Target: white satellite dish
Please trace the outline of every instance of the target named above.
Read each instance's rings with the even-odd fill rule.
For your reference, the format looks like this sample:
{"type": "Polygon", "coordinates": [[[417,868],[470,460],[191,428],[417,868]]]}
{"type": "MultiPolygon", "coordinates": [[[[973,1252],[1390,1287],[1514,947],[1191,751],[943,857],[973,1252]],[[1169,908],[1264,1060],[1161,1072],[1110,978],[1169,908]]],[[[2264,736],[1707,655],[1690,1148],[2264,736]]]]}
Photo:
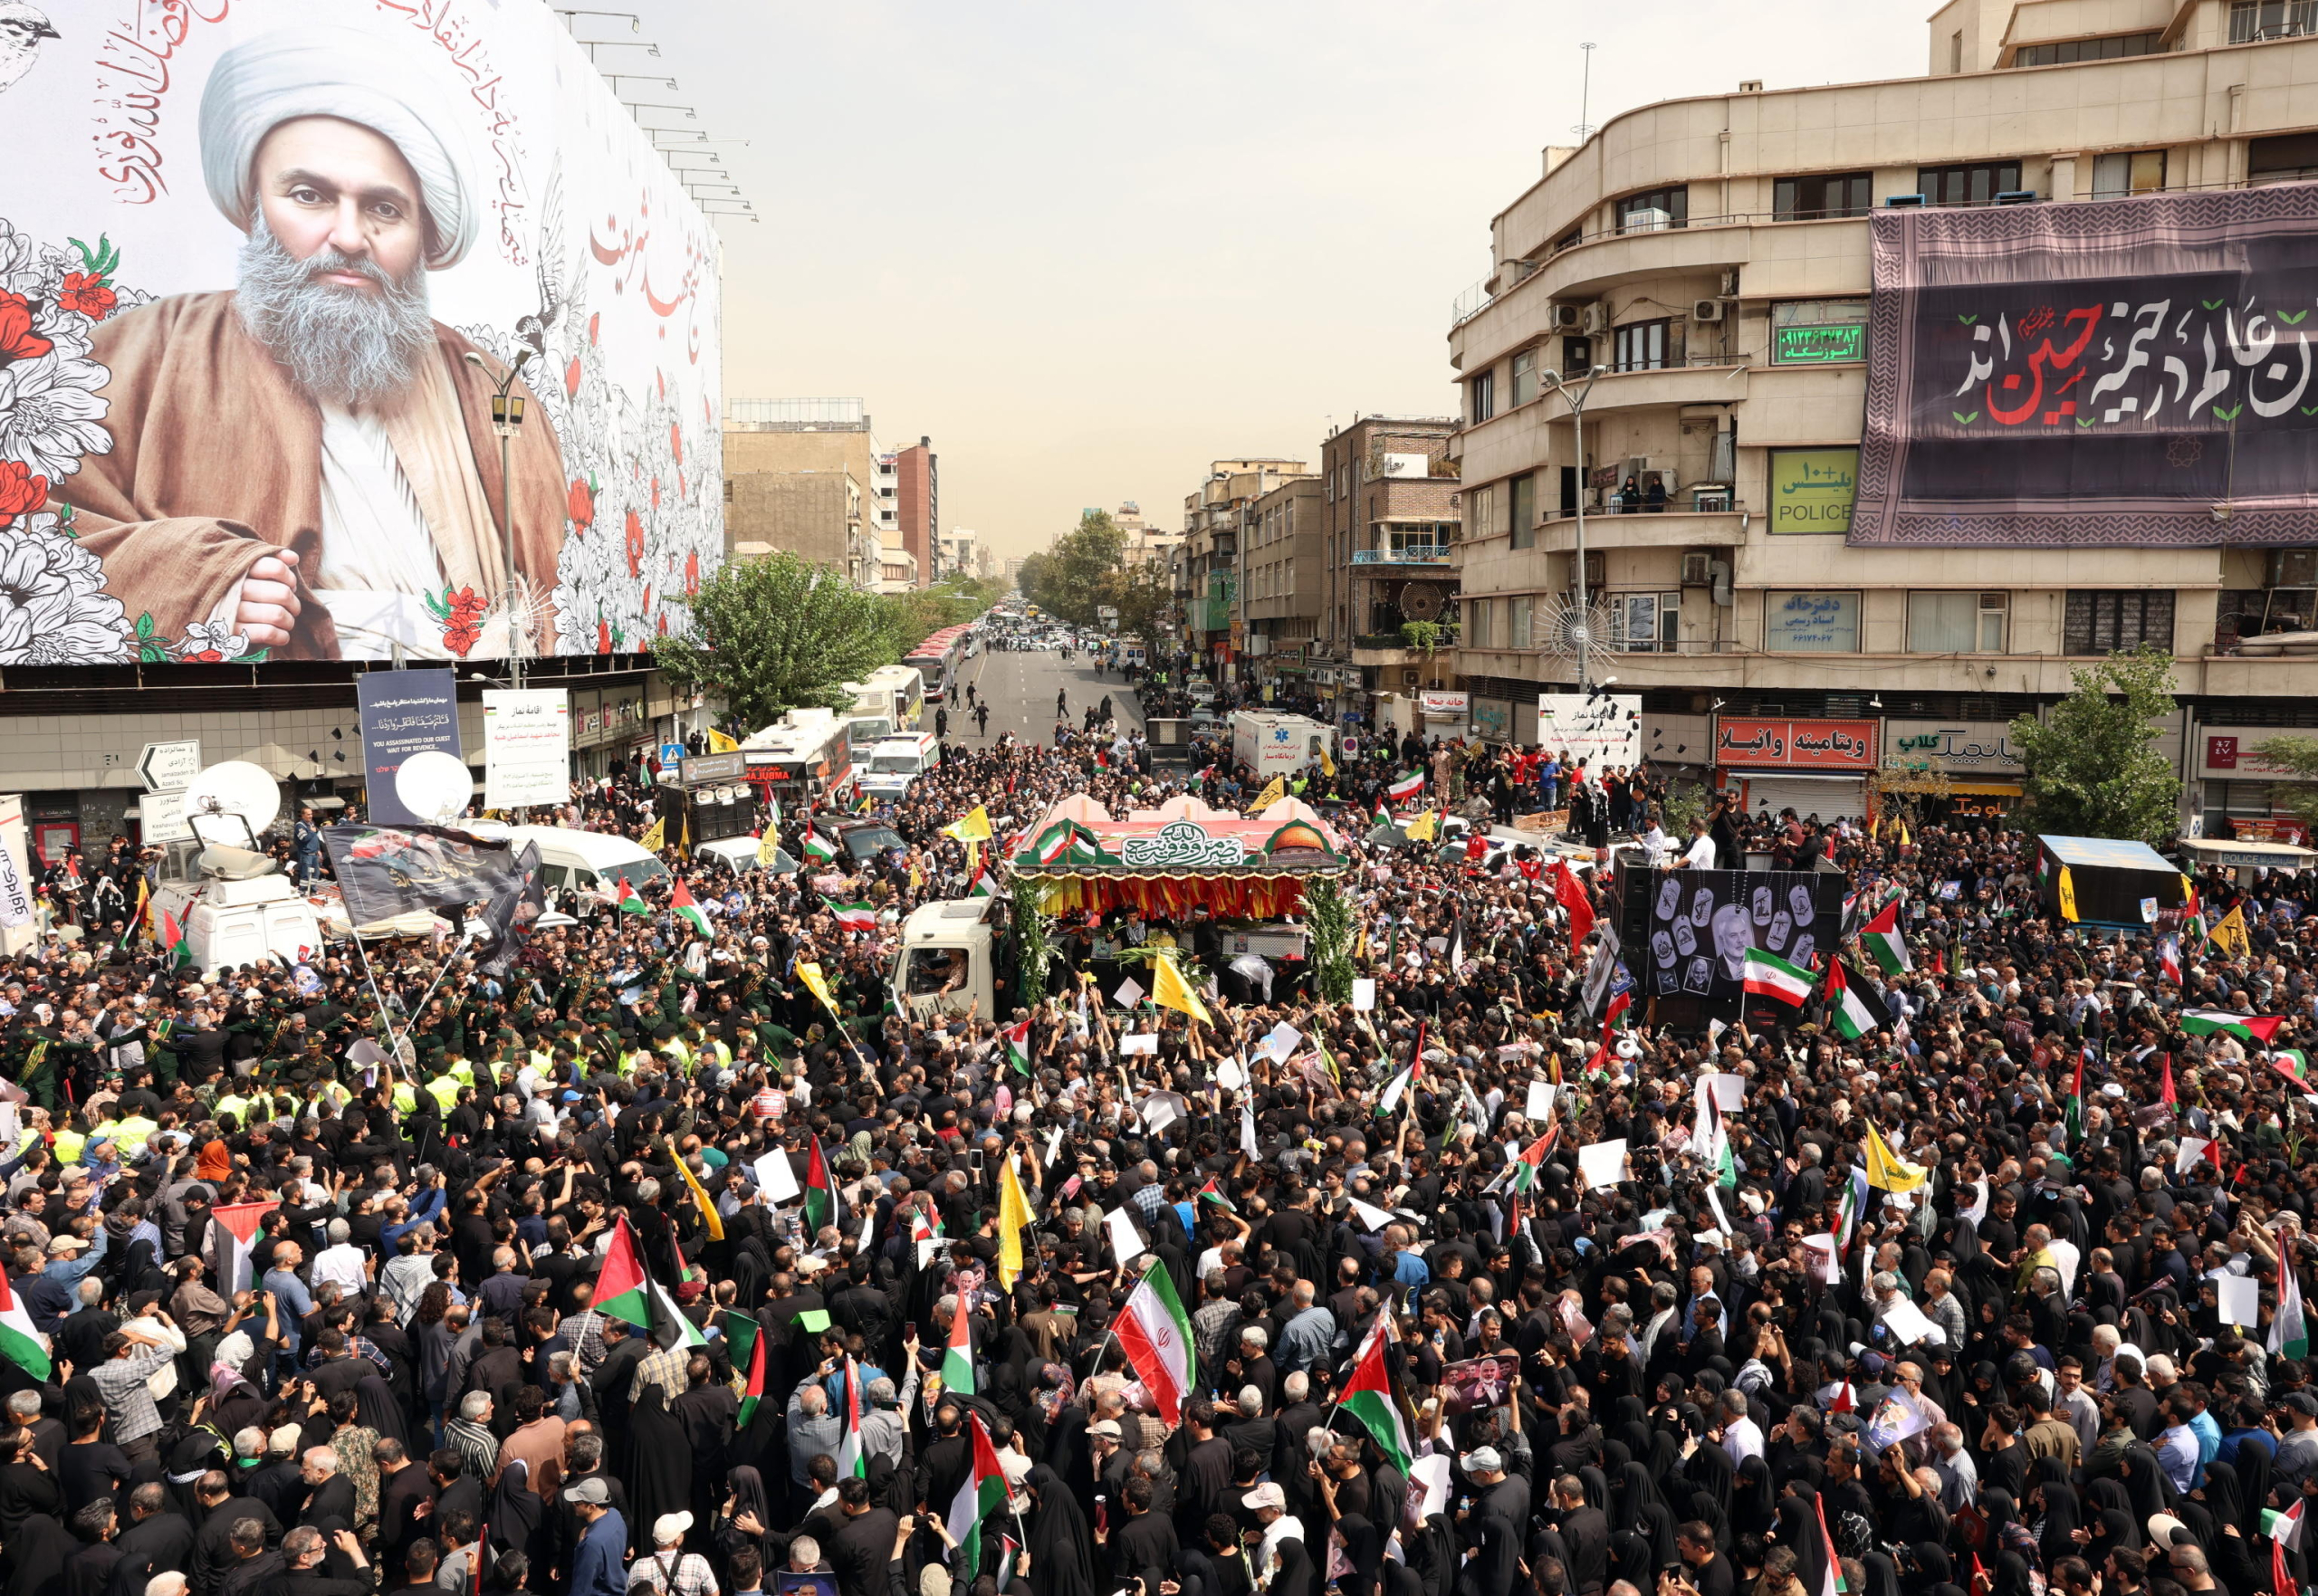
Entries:
{"type": "Polygon", "coordinates": [[[441,750],[426,750],[410,755],[400,766],[395,779],[395,794],[406,809],[425,823],[442,824],[460,815],[474,793],[473,775],[462,760],[441,750]]]}
{"type": "Polygon", "coordinates": [[[213,765],[202,771],[184,792],[183,811],[188,827],[202,844],[255,848],[257,837],[277,819],[281,808],[281,790],[271,772],[250,761],[230,760],[213,765]]]}

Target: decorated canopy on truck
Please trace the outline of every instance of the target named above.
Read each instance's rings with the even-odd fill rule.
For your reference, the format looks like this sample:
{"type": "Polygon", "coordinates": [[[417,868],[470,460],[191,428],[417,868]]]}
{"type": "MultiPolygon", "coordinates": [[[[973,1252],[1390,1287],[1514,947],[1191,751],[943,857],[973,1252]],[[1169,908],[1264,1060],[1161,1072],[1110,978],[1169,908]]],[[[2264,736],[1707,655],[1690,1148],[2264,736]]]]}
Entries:
{"type": "Polygon", "coordinates": [[[1268,920],[1300,912],[1304,880],[1342,873],[1348,865],[1336,835],[1306,804],[1284,798],[1252,817],[1212,809],[1188,796],[1118,820],[1092,799],[1081,795],[1059,802],[1023,831],[1008,861],[1011,874],[1047,884],[1044,906],[1051,913],[1131,908],[1154,915],[1177,918],[1198,907],[1218,916],[1268,920]]]}

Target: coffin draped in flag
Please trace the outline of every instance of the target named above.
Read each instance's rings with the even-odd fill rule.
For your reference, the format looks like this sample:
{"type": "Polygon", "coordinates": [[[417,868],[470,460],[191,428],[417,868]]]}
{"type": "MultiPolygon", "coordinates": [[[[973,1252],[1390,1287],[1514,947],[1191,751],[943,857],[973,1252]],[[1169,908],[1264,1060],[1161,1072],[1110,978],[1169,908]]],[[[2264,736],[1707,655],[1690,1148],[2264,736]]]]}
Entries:
{"type": "Polygon", "coordinates": [[[256,1277],[254,1255],[262,1219],[279,1205],[270,1200],[214,1207],[207,1250],[214,1287],[219,1295],[230,1303],[236,1293],[251,1289],[256,1277]]]}
{"type": "Polygon", "coordinates": [[[351,922],[359,928],[418,913],[438,913],[456,923],[473,911],[487,922],[503,920],[507,926],[518,924],[539,873],[536,848],[507,838],[481,837],[451,827],[422,825],[390,826],[361,824],[324,827],[321,833],[351,922]]]}

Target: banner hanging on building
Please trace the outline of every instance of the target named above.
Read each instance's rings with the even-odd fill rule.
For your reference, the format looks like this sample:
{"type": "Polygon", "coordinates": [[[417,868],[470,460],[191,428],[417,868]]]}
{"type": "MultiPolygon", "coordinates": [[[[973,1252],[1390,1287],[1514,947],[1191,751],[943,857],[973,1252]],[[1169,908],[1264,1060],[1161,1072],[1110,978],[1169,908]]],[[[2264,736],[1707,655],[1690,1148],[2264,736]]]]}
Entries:
{"type": "Polygon", "coordinates": [[[410,824],[419,820],[401,802],[396,791],[396,776],[411,754],[436,750],[463,759],[457,722],[455,672],[445,669],[366,673],[358,679],[358,697],[366,784],[366,811],[371,820],[388,824],[410,824]]]}
{"type": "Polygon", "coordinates": [[[2293,184],[2241,190],[2161,195],[2100,202],[1877,211],[1871,219],[1873,277],[1865,428],[1849,543],[1932,547],[2176,547],[2307,543],[2318,491],[2318,320],[2309,319],[2318,293],[2318,185],[2293,184]]]}
{"type": "Polygon", "coordinates": [[[563,804],[570,799],[570,728],[567,692],[559,689],[486,690],[483,693],[486,808],[503,808],[563,804]]]}
{"type": "Polygon", "coordinates": [[[723,555],[718,245],[705,215],[545,0],[215,0],[198,5],[48,0],[0,29],[0,138],[9,177],[0,199],[0,552],[15,576],[0,599],[0,665],[273,659],[502,658],[510,652],[510,587],[527,655],[628,652],[691,625],[687,599],[723,555]],[[522,406],[521,425],[501,438],[493,410],[503,393],[522,406]],[[360,196],[360,230],[333,225],[360,196]]]}

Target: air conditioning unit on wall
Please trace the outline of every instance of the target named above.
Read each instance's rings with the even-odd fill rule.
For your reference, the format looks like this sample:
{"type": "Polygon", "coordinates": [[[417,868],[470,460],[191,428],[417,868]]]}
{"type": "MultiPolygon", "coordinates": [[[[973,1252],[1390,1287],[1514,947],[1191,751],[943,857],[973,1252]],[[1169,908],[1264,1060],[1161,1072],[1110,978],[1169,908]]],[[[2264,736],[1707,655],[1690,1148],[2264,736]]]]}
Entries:
{"type": "Polygon", "coordinates": [[[1610,329],[1611,310],[1604,301],[1594,301],[1584,306],[1583,331],[1590,337],[1606,333],[1610,329]]]}
{"type": "Polygon", "coordinates": [[[1727,310],[1722,301],[1715,298],[1701,298],[1694,301],[1691,313],[1691,320],[1696,322],[1711,324],[1722,322],[1727,310]]]}
{"type": "Polygon", "coordinates": [[[1550,324],[1555,330],[1567,332],[1576,331],[1582,324],[1584,307],[1572,303],[1556,303],[1551,307],[1550,324]]]}

